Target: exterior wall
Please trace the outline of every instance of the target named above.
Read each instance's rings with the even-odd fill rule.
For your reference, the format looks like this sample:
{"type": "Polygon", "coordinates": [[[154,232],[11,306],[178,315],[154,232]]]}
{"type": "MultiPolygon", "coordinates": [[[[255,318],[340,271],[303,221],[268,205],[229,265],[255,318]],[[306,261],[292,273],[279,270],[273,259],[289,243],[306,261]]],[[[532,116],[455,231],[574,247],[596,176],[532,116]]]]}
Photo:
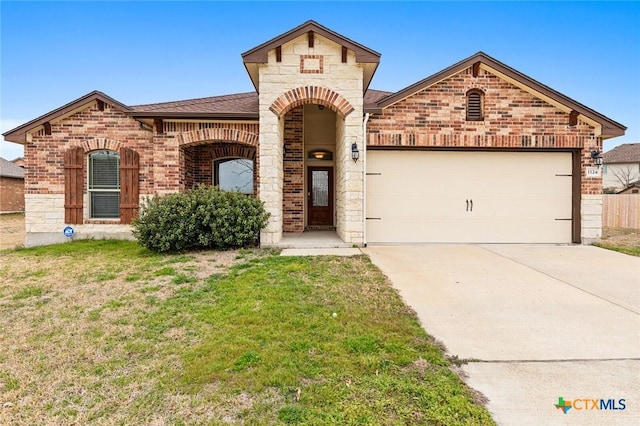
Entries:
{"type": "Polygon", "coordinates": [[[0,213],[15,212],[21,212],[25,210],[24,191],[24,179],[7,177],[0,177],[0,213]]]}
{"type": "MultiPolygon", "coordinates": [[[[140,195],[154,193],[154,176],[153,171],[154,157],[152,132],[141,128],[140,124],[119,110],[106,105],[101,112],[96,103],[91,103],[85,109],[59,121],[51,123],[51,134],[47,135],[41,130],[31,134],[31,142],[25,145],[25,221],[26,229],[25,246],[31,246],[65,241],[62,231],[66,225],[64,219],[64,152],[71,147],[82,146],[87,154],[94,149],[107,149],[116,150],[121,146],[126,146],[135,150],[140,156],[139,183],[140,195]]],[[[99,238],[107,236],[111,238],[132,238],[129,225],[120,225],[119,220],[94,220],[88,218],[88,204],[85,196],[84,211],[84,224],[73,225],[76,232],[75,238],[99,238]]],[[[87,194],[87,161],[85,157],[85,172],[84,193],[87,194]]]]}
{"type": "MultiPolygon", "coordinates": [[[[25,219],[27,231],[25,245],[30,246],[67,241],[61,232],[66,225],[64,221],[64,151],[75,146],[82,146],[87,154],[94,149],[107,149],[116,150],[122,146],[130,147],[140,155],[139,168],[139,181],[140,197],[177,192],[198,183],[211,183],[213,159],[232,154],[247,158],[255,158],[258,140],[257,133],[258,123],[200,122],[165,122],[162,129],[145,127],[121,111],[106,104],[102,112],[95,103],[90,103],[85,109],[51,124],[51,135],[46,135],[43,129],[31,134],[31,142],[25,145],[25,219]]],[[[86,172],[87,164],[85,158],[84,207],[84,223],[73,225],[76,232],[74,238],[132,238],[129,225],[121,225],[118,220],[101,220],[89,219],[86,172]]],[[[254,172],[256,184],[259,178],[254,172]]]]}
{"type": "Polygon", "coordinates": [[[187,146],[181,149],[182,160],[181,175],[181,179],[184,183],[186,189],[192,188],[198,185],[213,185],[214,164],[216,160],[226,158],[242,158],[249,159],[254,161],[254,180],[253,184],[255,196],[257,177],[255,164],[256,148],[251,146],[236,144],[212,142],[206,145],[187,146]]]}
{"type": "Polygon", "coordinates": [[[284,147],[286,154],[284,154],[283,165],[284,180],[283,185],[283,232],[304,232],[304,204],[305,200],[304,175],[304,106],[299,106],[286,113],[284,117],[284,147]]]}
{"type": "MultiPolygon", "coordinates": [[[[63,230],[66,225],[64,221],[64,194],[25,194],[25,222],[26,228],[25,247],[67,242],[68,238],[63,235],[63,230]]],[[[87,223],[71,225],[76,230],[72,239],[108,238],[133,240],[130,225],[119,224],[117,220],[112,221],[87,221],[87,223]]]]}
{"type": "MultiPolygon", "coordinates": [[[[345,161],[346,153],[350,151],[351,143],[356,142],[362,145],[363,140],[362,125],[363,97],[363,68],[355,62],[355,54],[349,50],[347,63],[342,63],[342,47],[316,34],[314,47],[308,47],[307,36],[302,36],[281,46],[281,62],[276,61],[275,51],[269,52],[268,63],[259,67],[260,153],[260,197],[265,203],[265,209],[271,213],[269,225],[261,235],[262,245],[276,244],[281,240],[284,221],[281,211],[283,203],[283,121],[278,114],[288,112],[287,101],[282,96],[288,92],[303,87],[312,86],[318,90],[328,89],[340,95],[344,100],[334,104],[327,102],[326,106],[341,114],[336,126],[344,125],[344,130],[336,143],[336,158],[335,168],[337,223],[337,232],[347,242],[362,243],[363,224],[360,204],[360,221],[351,222],[358,215],[351,214],[347,220],[346,212],[347,200],[353,199],[354,195],[345,190],[341,191],[347,178],[363,180],[363,163],[354,164],[352,160],[345,161]],[[353,108],[343,108],[348,103],[353,108]],[[354,176],[348,174],[353,171],[357,171],[354,176]],[[316,67],[311,73],[309,67],[316,67]]],[[[297,106],[306,103],[322,103],[309,96],[308,102],[297,95],[292,95],[291,106],[297,106]]],[[[351,208],[356,210],[356,205],[352,203],[351,208]]]]}
{"type": "Polygon", "coordinates": [[[152,143],[152,133],[148,130],[141,129],[139,123],[118,110],[106,105],[104,111],[100,110],[93,104],[86,109],[51,125],[51,135],[45,135],[44,130],[33,134],[31,143],[25,144],[25,194],[64,194],[64,153],[69,147],[84,146],[85,150],[105,148],[110,142],[136,150],[140,156],[140,194],[149,194],[153,192],[154,186],[153,170],[147,165],[153,164],[154,154],[152,143]],[[91,142],[100,140],[96,145],[91,142]]]}
{"type": "Polygon", "coordinates": [[[613,164],[606,164],[603,168],[602,174],[603,178],[603,188],[613,188],[618,191],[624,189],[625,185],[616,177],[616,173],[624,179],[629,178],[629,183],[631,183],[640,180],[640,163],[617,163],[613,164]]]}
{"type": "Polygon", "coordinates": [[[590,239],[599,234],[595,227],[600,222],[597,204],[591,196],[599,197],[602,191],[602,178],[586,176],[587,167],[594,167],[590,153],[592,149],[602,151],[602,140],[597,136],[593,127],[579,120],[577,126],[569,127],[569,115],[540,99],[482,69],[477,77],[473,77],[470,67],[383,110],[381,114],[372,115],[368,123],[367,146],[406,147],[435,147],[442,148],[463,147],[471,149],[485,148],[518,149],[579,149],[581,161],[581,183],[582,205],[589,213],[583,212],[582,232],[583,239],[590,239]],[[484,91],[484,121],[466,121],[466,92],[474,87],[484,91]]]}

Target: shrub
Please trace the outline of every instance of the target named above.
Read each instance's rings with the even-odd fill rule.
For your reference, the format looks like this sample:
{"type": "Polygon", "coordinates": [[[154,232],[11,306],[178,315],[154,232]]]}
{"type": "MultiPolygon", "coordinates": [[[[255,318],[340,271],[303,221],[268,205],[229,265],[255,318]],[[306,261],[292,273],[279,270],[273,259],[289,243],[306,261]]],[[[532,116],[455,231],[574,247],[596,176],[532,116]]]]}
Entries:
{"type": "Polygon", "coordinates": [[[265,210],[262,202],[242,193],[222,191],[215,187],[200,186],[185,192],[168,195],[161,197],[156,196],[147,201],[141,210],[139,217],[132,222],[133,234],[142,245],[153,251],[165,252],[207,248],[218,249],[228,249],[248,246],[256,243],[259,231],[266,226],[269,215],[265,210]]]}

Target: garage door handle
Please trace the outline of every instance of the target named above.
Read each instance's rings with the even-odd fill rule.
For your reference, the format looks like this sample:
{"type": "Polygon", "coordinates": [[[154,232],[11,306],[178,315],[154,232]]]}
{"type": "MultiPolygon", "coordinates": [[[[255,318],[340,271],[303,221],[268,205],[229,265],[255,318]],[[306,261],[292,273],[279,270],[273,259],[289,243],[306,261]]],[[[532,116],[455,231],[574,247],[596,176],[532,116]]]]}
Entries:
{"type": "Polygon", "coordinates": [[[470,200],[470,210],[472,213],[473,209],[473,200],[470,200]]]}
{"type": "Polygon", "coordinates": [[[466,211],[469,211],[469,201],[467,198],[466,203],[466,211]]]}

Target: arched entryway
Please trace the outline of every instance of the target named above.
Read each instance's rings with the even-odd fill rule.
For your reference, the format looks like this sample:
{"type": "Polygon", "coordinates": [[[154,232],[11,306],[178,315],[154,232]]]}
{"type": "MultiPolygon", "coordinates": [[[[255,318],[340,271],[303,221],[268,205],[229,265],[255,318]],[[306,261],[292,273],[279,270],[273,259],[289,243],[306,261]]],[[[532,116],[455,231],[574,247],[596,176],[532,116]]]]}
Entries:
{"type": "Polygon", "coordinates": [[[236,190],[249,194],[258,195],[258,161],[257,154],[258,134],[237,129],[221,128],[206,128],[178,134],[178,140],[180,148],[180,187],[185,190],[201,184],[208,185],[216,185],[225,190],[236,190]]]}
{"type": "Polygon", "coordinates": [[[305,86],[290,90],[277,97],[271,104],[270,110],[278,120],[270,127],[270,119],[261,116],[261,144],[260,148],[261,172],[261,198],[265,200],[265,206],[271,214],[271,220],[267,230],[262,235],[267,244],[277,243],[284,233],[299,233],[308,230],[336,230],[342,239],[348,238],[346,222],[348,213],[347,201],[356,197],[350,195],[345,187],[348,174],[356,165],[350,161],[350,146],[356,138],[361,139],[361,118],[352,112],[356,109],[344,96],[328,88],[319,86],[305,86]]]}

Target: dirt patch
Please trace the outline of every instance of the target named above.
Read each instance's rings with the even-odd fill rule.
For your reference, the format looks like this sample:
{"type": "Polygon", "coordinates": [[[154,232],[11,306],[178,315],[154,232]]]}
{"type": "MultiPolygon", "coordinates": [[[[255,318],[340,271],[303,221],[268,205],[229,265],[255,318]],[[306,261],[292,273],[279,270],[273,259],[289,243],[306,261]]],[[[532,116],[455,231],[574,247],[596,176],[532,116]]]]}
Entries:
{"type": "Polygon", "coordinates": [[[602,243],[612,246],[630,249],[640,249],[640,230],[636,229],[612,228],[604,228],[602,235],[602,243]]]}
{"type": "Polygon", "coordinates": [[[10,249],[20,247],[24,244],[25,232],[25,228],[24,213],[13,213],[11,214],[4,214],[0,215],[0,250],[5,249],[10,249]]]}

